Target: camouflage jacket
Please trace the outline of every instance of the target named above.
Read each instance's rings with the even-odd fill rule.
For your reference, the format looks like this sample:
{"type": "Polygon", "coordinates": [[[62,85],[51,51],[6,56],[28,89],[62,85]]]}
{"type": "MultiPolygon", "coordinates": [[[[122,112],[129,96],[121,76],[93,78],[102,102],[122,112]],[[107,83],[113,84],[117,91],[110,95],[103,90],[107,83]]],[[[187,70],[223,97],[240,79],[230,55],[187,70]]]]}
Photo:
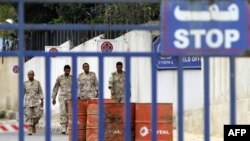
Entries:
{"type": "Polygon", "coordinates": [[[113,95],[120,96],[124,96],[125,94],[125,73],[124,71],[120,74],[117,72],[113,72],[109,80],[109,87],[113,87],[111,88],[113,89],[115,94],[113,95]]]}
{"type": "Polygon", "coordinates": [[[56,98],[58,93],[59,93],[59,97],[67,97],[67,99],[71,99],[72,95],[71,94],[72,76],[71,75],[67,76],[66,77],[63,73],[63,75],[58,76],[56,80],[56,82],[54,86],[52,95],[52,99],[55,99],[56,98]]]}
{"type": "Polygon", "coordinates": [[[39,105],[39,100],[44,98],[42,89],[39,81],[35,80],[31,81],[25,81],[24,86],[25,102],[25,106],[30,107],[40,106],[39,105]]]}
{"type": "Polygon", "coordinates": [[[84,72],[80,74],[79,73],[78,80],[78,96],[83,99],[88,98],[94,98],[98,95],[96,95],[98,90],[98,81],[95,73],[93,72],[89,72],[89,74],[85,74],[85,72],[84,72]]]}

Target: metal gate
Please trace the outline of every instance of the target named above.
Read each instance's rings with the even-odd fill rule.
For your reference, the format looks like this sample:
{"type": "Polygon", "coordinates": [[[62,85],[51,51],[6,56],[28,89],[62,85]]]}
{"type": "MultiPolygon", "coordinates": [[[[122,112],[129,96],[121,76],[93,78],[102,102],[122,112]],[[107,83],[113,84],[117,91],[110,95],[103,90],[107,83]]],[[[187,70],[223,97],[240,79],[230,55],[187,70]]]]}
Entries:
{"type": "MultiPolygon", "coordinates": [[[[18,23],[13,25],[1,24],[0,28],[8,30],[18,30],[18,51],[8,52],[0,52],[0,56],[18,56],[19,64],[19,86],[19,127],[24,127],[24,122],[23,100],[24,94],[23,90],[24,88],[23,83],[24,79],[22,75],[24,71],[24,57],[31,56],[42,56],[46,58],[46,109],[51,109],[50,82],[51,77],[50,72],[51,65],[50,64],[51,60],[50,58],[55,55],[54,53],[26,51],[24,49],[24,31],[27,30],[101,30],[99,31],[112,30],[160,30],[160,26],[136,25],[101,25],[69,24],[57,24],[53,25],[47,24],[48,25],[38,24],[25,24],[24,19],[24,4],[29,2],[34,3],[40,3],[44,2],[51,3],[91,3],[143,3],[143,2],[150,3],[159,3],[159,0],[1,0],[1,2],[5,2],[18,3],[18,23]]],[[[77,128],[77,110],[77,77],[76,75],[77,57],[82,56],[92,56],[98,57],[99,63],[99,101],[100,105],[104,105],[103,96],[103,85],[104,57],[119,56],[125,57],[126,66],[126,100],[125,104],[126,118],[126,127],[124,139],[127,141],[131,141],[130,126],[130,97],[129,99],[130,92],[129,90],[131,57],[150,57],[152,65],[152,137],[152,141],[157,141],[157,94],[157,76],[156,59],[159,54],[155,53],[142,52],[136,53],[129,53],[125,52],[121,53],[108,53],[86,52],[73,52],[67,53],[60,52],[55,54],[58,56],[66,56],[72,58],[72,66],[73,85],[72,83],[73,97],[73,135],[72,134],[73,141],[77,141],[77,137],[78,133],[77,128]]],[[[209,105],[210,101],[209,90],[209,56],[205,56],[204,61],[204,84],[204,141],[210,141],[210,110],[209,105]]],[[[183,94],[183,72],[182,63],[179,63],[178,72],[178,124],[177,128],[178,130],[178,141],[184,141],[183,134],[183,101],[184,103],[183,94]]],[[[230,57],[230,124],[236,124],[235,86],[235,62],[234,57],[230,57]]],[[[104,108],[99,107],[99,141],[104,141],[104,108]]],[[[51,115],[50,110],[46,110],[46,141],[51,141],[51,115]]],[[[24,129],[20,128],[19,135],[19,141],[24,141],[24,129]]],[[[182,62],[180,55],[179,62],[182,62]]]]}

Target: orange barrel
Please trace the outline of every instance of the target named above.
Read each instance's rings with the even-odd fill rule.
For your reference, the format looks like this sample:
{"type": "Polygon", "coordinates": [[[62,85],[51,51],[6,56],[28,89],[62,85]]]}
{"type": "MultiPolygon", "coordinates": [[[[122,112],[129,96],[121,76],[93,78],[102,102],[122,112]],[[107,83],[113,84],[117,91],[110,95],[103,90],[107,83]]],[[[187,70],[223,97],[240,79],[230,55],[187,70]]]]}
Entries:
{"type": "MultiPolygon", "coordinates": [[[[86,141],[98,141],[98,120],[99,118],[98,113],[99,115],[98,106],[98,99],[90,99],[92,100],[88,100],[87,113],[86,131],[86,141]]],[[[115,103],[115,101],[111,99],[104,99],[104,104],[109,103],[115,103]]]]}
{"type": "MultiPolygon", "coordinates": [[[[137,103],[135,107],[136,107],[135,110],[136,115],[135,118],[135,141],[151,141],[152,128],[151,127],[151,103],[137,103]]],[[[157,106],[157,140],[160,141],[173,141],[173,112],[172,103],[158,103],[157,106]]]]}
{"type": "MultiPolygon", "coordinates": [[[[78,141],[86,141],[86,126],[87,110],[87,101],[85,100],[78,100],[78,141]]],[[[69,126],[68,130],[69,136],[69,141],[73,140],[72,139],[72,102],[70,99],[68,102],[68,122],[69,126]]]]}
{"type": "MultiPolygon", "coordinates": [[[[124,141],[126,124],[125,105],[124,103],[108,103],[106,104],[105,105],[105,141],[124,141]]],[[[131,116],[131,124],[130,122],[131,127],[130,132],[131,130],[131,141],[134,141],[135,137],[134,133],[135,127],[134,123],[135,117],[135,104],[131,104],[130,114],[131,116]]]]}

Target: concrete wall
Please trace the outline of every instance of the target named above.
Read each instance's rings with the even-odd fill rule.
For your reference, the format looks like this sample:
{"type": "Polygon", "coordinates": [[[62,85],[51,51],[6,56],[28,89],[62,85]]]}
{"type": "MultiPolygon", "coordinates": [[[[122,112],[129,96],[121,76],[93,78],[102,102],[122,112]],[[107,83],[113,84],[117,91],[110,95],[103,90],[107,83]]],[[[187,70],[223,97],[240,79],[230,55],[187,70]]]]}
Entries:
{"type": "MultiPolygon", "coordinates": [[[[210,59],[210,100],[210,125],[211,135],[221,137],[223,137],[223,129],[225,124],[230,124],[230,77],[229,79],[230,74],[229,69],[230,65],[229,58],[223,57],[216,57],[210,59]]],[[[236,124],[250,124],[250,89],[249,85],[250,75],[250,58],[245,58],[236,58],[236,66],[235,64],[236,72],[235,76],[236,78],[236,124]]],[[[203,134],[204,125],[203,124],[204,120],[203,115],[204,114],[203,107],[196,109],[192,109],[185,112],[185,123],[184,127],[186,131],[191,132],[197,134],[203,134]],[[196,130],[198,125],[200,130],[196,130]]]]}
{"type": "Polygon", "coordinates": [[[17,58],[11,57],[1,57],[0,60],[0,98],[1,96],[0,103],[0,109],[12,110],[17,111],[18,107],[18,74],[13,72],[12,70],[13,66],[18,64],[18,62],[17,58]]]}

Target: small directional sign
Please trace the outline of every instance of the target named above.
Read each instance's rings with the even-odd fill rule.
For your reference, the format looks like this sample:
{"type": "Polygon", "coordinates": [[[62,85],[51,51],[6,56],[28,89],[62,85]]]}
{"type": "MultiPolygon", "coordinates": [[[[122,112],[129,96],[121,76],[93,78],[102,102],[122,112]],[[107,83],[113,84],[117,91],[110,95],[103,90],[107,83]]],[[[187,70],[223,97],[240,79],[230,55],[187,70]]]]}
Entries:
{"type": "MultiPolygon", "coordinates": [[[[176,56],[165,56],[164,53],[164,49],[161,45],[160,43],[161,43],[159,36],[153,43],[152,46],[152,51],[160,53],[160,54],[157,59],[157,68],[162,70],[177,69],[178,67],[178,57],[176,56]]],[[[183,57],[182,58],[183,68],[186,69],[201,69],[201,57],[199,56],[185,56],[183,57]]]]}

